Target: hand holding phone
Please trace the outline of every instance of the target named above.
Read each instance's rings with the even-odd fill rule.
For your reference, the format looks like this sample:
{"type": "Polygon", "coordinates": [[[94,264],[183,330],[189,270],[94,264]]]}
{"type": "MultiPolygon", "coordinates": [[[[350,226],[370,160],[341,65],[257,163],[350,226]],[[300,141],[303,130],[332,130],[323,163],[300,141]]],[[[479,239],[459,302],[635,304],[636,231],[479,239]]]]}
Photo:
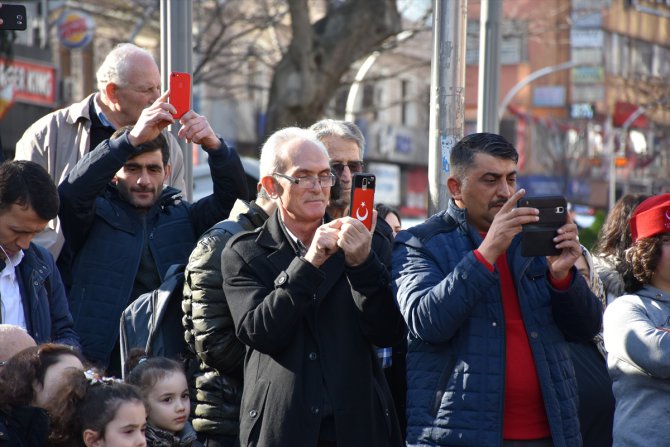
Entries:
{"type": "Polygon", "coordinates": [[[169,97],[169,103],[178,111],[172,116],[176,119],[181,118],[184,114],[190,110],[191,88],[191,77],[189,73],[179,72],[171,72],[169,80],[169,88],[170,92],[169,97]]]}
{"type": "Polygon", "coordinates": [[[518,201],[518,207],[530,207],[539,209],[539,220],[535,223],[523,225],[522,230],[521,250],[522,256],[530,257],[539,256],[554,256],[560,254],[561,250],[556,248],[553,240],[557,235],[557,230],[567,222],[567,202],[565,197],[561,196],[546,196],[544,197],[524,197],[518,201]]]}
{"type": "Polygon", "coordinates": [[[367,173],[354,173],[352,177],[352,186],[350,208],[350,216],[364,223],[367,229],[371,231],[372,225],[372,219],[374,204],[375,176],[367,173]]]}

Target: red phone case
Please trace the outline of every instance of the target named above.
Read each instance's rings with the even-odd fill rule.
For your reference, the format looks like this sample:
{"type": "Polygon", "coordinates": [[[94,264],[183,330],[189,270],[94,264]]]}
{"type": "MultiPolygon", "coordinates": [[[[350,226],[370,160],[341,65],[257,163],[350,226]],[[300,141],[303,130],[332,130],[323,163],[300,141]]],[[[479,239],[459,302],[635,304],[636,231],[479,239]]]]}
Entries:
{"type": "Polygon", "coordinates": [[[169,91],[170,89],[169,103],[177,109],[177,113],[173,114],[174,119],[180,119],[190,108],[191,78],[189,73],[179,72],[171,72],[169,80],[169,91]]]}
{"type": "Polygon", "coordinates": [[[375,176],[370,174],[357,174],[353,176],[353,181],[351,204],[350,215],[362,222],[370,230],[372,226],[372,212],[374,205],[375,176]]]}

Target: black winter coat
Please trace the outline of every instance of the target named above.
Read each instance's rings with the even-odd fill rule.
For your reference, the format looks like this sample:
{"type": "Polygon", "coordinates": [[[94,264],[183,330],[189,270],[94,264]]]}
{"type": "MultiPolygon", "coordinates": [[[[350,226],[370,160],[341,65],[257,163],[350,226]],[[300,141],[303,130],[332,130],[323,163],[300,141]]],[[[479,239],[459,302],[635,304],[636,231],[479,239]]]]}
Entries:
{"type": "Polygon", "coordinates": [[[373,345],[388,346],[395,344],[403,334],[404,324],[391,292],[388,272],[373,250],[364,264],[352,268],[345,265],[343,252],[339,251],[318,268],[297,256],[281,228],[276,211],[260,230],[233,237],[223,252],[224,289],[239,339],[248,346],[245,362],[244,390],[240,415],[240,446],[282,447],[287,446],[309,447],[317,444],[327,396],[334,417],[336,444],[344,446],[391,447],[403,444],[391,397],[373,345]]]}

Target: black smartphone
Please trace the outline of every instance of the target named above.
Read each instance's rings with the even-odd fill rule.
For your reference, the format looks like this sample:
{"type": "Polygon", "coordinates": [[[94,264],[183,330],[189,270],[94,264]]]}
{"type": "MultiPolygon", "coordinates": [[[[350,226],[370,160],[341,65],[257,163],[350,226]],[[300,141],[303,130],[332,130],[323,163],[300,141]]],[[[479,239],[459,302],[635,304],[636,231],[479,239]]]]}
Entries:
{"type": "Polygon", "coordinates": [[[26,30],[27,24],[26,8],[24,5],[10,4],[3,3],[0,9],[0,19],[2,19],[2,23],[0,25],[0,30],[26,30]]]}
{"type": "Polygon", "coordinates": [[[531,224],[523,225],[522,231],[521,248],[522,256],[530,257],[539,256],[554,256],[560,254],[561,250],[556,248],[553,239],[557,234],[557,230],[567,222],[567,202],[565,197],[561,196],[545,196],[541,197],[525,197],[519,200],[517,204],[518,207],[530,207],[539,209],[539,221],[531,224]]]}
{"type": "Polygon", "coordinates": [[[372,217],[374,205],[375,176],[367,173],[355,173],[352,177],[352,184],[350,208],[350,216],[355,218],[364,223],[369,231],[372,227],[372,217]]]}

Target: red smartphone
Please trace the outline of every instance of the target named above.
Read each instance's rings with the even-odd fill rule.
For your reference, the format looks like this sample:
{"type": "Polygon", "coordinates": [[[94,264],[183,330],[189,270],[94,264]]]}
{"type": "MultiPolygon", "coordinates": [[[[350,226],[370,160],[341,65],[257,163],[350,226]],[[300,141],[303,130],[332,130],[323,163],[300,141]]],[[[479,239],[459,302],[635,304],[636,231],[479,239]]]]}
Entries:
{"type": "Polygon", "coordinates": [[[369,231],[372,227],[372,217],[374,205],[374,199],[375,183],[376,179],[374,175],[366,173],[355,173],[352,177],[351,204],[350,205],[350,216],[355,218],[364,223],[369,231]]]}
{"type": "Polygon", "coordinates": [[[171,72],[169,80],[169,88],[170,92],[169,99],[169,103],[176,108],[177,112],[172,116],[176,119],[181,118],[184,114],[190,110],[191,86],[191,77],[189,73],[181,72],[171,72]]]}

